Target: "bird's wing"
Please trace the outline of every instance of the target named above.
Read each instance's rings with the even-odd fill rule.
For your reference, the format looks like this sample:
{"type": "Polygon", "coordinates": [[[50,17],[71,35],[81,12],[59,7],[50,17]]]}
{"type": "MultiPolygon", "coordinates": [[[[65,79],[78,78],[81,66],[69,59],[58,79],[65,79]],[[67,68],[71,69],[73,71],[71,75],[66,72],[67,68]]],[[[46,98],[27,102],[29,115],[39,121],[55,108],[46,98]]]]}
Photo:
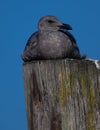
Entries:
{"type": "Polygon", "coordinates": [[[76,44],[76,40],[72,34],[66,30],[65,29],[61,29],[58,31],[60,31],[68,36],[69,36],[70,40],[76,44]]]}
{"type": "Polygon", "coordinates": [[[72,34],[66,30],[58,30],[60,31],[68,36],[71,41],[73,48],[72,46],[73,49],[78,51],[79,53],[79,48],[78,48],[76,40],[72,34]]]}
{"type": "Polygon", "coordinates": [[[22,59],[26,62],[27,61],[31,61],[31,60],[36,58],[37,56],[37,51],[36,47],[38,46],[38,32],[36,32],[32,34],[27,42],[27,43],[24,50],[23,54],[21,55],[22,59]]]}
{"type": "Polygon", "coordinates": [[[24,50],[25,51],[32,49],[36,47],[38,43],[38,32],[36,32],[32,34],[28,40],[24,50]]]}
{"type": "Polygon", "coordinates": [[[72,44],[70,57],[72,58],[79,59],[85,59],[86,57],[86,55],[85,54],[81,55],[78,47],[77,44],[76,40],[72,34],[66,30],[62,29],[60,30],[58,31],[60,31],[68,36],[71,41],[72,44]]]}

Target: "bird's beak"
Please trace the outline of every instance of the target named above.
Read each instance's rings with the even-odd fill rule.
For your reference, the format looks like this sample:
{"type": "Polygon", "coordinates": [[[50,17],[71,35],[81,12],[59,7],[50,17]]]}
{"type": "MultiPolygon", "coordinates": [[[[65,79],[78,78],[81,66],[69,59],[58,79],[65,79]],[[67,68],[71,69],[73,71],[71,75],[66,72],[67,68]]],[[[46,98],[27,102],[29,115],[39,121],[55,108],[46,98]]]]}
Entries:
{"type": "Polygon", "coordinates": [[[72,27],[68,24],[64,24],[64,23],[61,25],[59,25],[60,29],[63,29],[72,30],[72,27]]]}

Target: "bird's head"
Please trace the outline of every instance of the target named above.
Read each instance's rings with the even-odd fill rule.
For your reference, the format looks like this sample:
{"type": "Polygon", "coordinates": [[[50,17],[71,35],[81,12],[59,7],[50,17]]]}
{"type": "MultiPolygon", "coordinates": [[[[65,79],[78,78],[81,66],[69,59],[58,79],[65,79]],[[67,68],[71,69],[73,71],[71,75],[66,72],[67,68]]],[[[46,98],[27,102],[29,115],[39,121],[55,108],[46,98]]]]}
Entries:
{"type": "Polygon", "coordinates": [[[72,30],[72,27],[68,24],[64,24],[59,21],[59,19],[58,19],[54,16],[49,16],[51,15],[47,16],[46,16],[40,19],[38,25],[39,30],[57,30],[61,29],[72,30]]]}

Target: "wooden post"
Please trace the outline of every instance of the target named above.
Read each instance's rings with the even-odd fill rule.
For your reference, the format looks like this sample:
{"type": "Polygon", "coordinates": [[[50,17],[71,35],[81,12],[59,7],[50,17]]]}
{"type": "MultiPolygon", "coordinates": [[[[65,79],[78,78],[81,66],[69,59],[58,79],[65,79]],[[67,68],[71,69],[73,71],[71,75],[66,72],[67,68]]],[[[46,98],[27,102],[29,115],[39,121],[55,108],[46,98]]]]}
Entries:
{"type": "Polygon", "coordinates": [[[26,63],[23,65],[24,79],[25,92],[26,102],[27,112],[28,126],[28,130],[100,130],[100,70],[96,68],[95,64],[91,61],[83,60],[47,60],[43,61],[35,61],[26,63]]]}

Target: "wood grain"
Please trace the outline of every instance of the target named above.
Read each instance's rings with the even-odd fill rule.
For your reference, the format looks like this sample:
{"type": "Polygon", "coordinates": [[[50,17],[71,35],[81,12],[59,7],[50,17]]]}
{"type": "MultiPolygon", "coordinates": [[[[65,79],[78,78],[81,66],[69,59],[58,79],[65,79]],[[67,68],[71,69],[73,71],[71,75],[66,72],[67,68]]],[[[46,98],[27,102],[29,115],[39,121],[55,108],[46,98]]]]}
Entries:
{"type": "Polygon", "coordinates": [[[39,61],[35,61],[26,63],[23,65],[24,81],[25,90],[26,104],[27,113],[28,125],[28,130],[100,130],[100,70],[97,69],[95,65],[92,61],[82,60],[44,60],[39,61]]]}

